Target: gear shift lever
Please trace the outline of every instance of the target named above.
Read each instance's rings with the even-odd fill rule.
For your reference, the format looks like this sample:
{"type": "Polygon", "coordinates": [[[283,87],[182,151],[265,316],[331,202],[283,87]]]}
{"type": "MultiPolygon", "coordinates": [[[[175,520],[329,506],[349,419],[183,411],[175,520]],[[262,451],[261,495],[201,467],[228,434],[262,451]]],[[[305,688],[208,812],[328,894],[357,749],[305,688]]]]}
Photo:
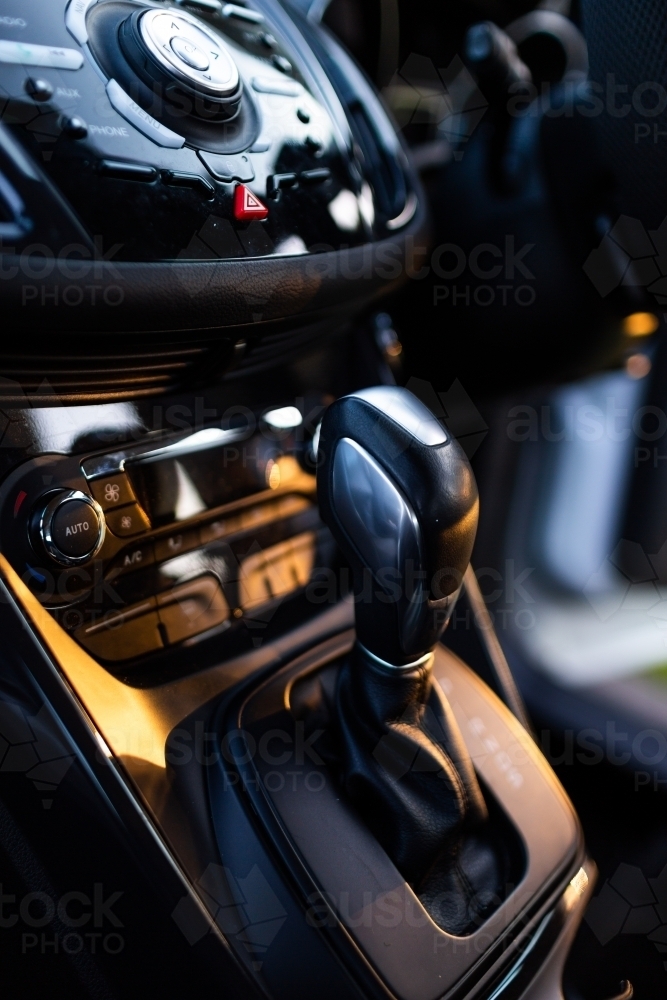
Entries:
{"type": "Polygon", "coordinates": [[[431,681],[432,651],[452,612],[472,550],[478,519],[478,495],[473,473],[462,450],[418,399],[403,388],[382,386],[363,390],[339,400],[328,409],[322,424],[318,453],[318,496],[321,514],[353,568],[357,641],[354,652],[339,672],[336,699],[342,781],[348,794],[403,876],[412,884],[435,921],[452,933],[463,933],[499,901],[506,869],[488,830],[486,806],[460,732],[444,694],[431,681]]]}
{"type": "Polygon", "coordinates": [[[388,665],[402,668],[429,655],[448,621],[469,561],[477,527],[478,496],[473,474],[464,453],[420,400],[403,388],[378,386],[344,397],[330,407],[323,422],[318,451],[318,496],[321,513],[354,570],[357,639],[366,653],[388,665]]]}

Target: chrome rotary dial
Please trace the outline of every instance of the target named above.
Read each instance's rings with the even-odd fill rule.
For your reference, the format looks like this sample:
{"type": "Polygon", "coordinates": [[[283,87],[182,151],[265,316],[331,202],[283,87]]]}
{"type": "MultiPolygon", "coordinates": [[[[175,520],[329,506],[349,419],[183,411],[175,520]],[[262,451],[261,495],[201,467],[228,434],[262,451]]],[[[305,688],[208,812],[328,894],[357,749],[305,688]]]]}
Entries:
{"type": "Polygon", "coordinates": [[[142,43],[155,62],[171,77],[181,85],[212,100],[224,100],[238,92],[240,80],[238,70],[229,51],[220,37],[199,20],[185,13],[152,9],[142,13],[137,22],[138,32],[142,43]]]}

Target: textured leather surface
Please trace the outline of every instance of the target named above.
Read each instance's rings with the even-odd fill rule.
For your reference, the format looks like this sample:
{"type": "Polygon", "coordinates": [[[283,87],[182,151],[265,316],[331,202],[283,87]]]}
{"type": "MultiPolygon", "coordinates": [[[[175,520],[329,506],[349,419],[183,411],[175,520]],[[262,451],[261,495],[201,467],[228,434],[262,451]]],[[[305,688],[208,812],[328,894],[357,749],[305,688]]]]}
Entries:
{"type": "Polygon", "coordinates": [[[423,211],[404,232],[384,241],[330,253],[243,261],[131,263],[97,260],[72,263],[68,258],[49,262],[44,277],[26,273],[25,262],[18,257],[5,257],[2,299],[6,318],[29,323],[34,331],[122,332],[221,329],[280,320],[297,321],[334,311],[348,316],[377,296],[392,289],[405,277],[405,261],[413,259],[413,238],[424,227],[423,211]]]}
{"type": "Polygon", "coordinates": [[[513,866],[509,851],[501,832],[488,823],[485,828],[462,837],[450,851],[443,851],[432,869],[417,887],[417,894],[422,904],[436,924],[456,936],[472,933],[495,911],[511,889],[513,866]]]}
{"type": "Polygon", "coordinates": [[[391,674],[354,655],[340,669],[336,698],[338,742],[344,788],[370,828],[406,880],[411,883],[428,912],[442,928],[456,935],[470,931],[501,903],[510,871],[510,857],[503,845],[502,831],[492,823],[466,747],[444,694],[431,683],[430,671],[424,668],[391,674]]]}

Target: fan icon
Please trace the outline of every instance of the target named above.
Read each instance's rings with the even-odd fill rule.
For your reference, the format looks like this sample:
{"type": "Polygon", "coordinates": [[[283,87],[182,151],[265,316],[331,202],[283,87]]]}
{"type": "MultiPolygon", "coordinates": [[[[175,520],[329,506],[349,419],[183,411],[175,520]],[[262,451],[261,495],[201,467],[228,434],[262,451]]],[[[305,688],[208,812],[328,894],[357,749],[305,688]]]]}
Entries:
{"type": "Polygon", "coordinates": [[[118,502],[120,495],[120,489],[119,484],[107,483],[104,490],[105,500],[108,502],[118,502]]]}

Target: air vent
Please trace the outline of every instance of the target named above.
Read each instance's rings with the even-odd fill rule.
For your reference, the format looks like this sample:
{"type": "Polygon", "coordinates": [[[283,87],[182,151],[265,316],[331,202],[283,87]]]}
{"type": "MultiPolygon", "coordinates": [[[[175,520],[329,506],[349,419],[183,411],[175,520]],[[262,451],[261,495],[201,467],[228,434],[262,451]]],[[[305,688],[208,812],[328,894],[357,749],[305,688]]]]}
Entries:
{"type": "Polygon", "coordinates": [[[289,360],[306,348],[316,339],[335,332],[343,332],[339,328],[332,330],[328,323],[304,329],[284,331],[268,334],[254,341],[250,339],[247,353],[234,367],[226,377],[233,378],[239,375],[246,375],[251,372],[256,372],[272,366],[277,360],[284,361],[289,360]]]}
{"type": "Polygon", "coordinates": [[[142,398],[160,395],[204,381],[210,381],[213,373],[229,364],[234,346],[226,339],[199,341],[194,338],[185,343],[145,342],[130,341],[129,337],[119,336],[112,350],[109,337],[91,349],[81,338],[67,340],[56,346],[52,337],[48,343],[32,342],[29,350],[8,350],[7,341],[0,350],[0,404],[46,406],[55,404],[98,403],[142,398]]]}

